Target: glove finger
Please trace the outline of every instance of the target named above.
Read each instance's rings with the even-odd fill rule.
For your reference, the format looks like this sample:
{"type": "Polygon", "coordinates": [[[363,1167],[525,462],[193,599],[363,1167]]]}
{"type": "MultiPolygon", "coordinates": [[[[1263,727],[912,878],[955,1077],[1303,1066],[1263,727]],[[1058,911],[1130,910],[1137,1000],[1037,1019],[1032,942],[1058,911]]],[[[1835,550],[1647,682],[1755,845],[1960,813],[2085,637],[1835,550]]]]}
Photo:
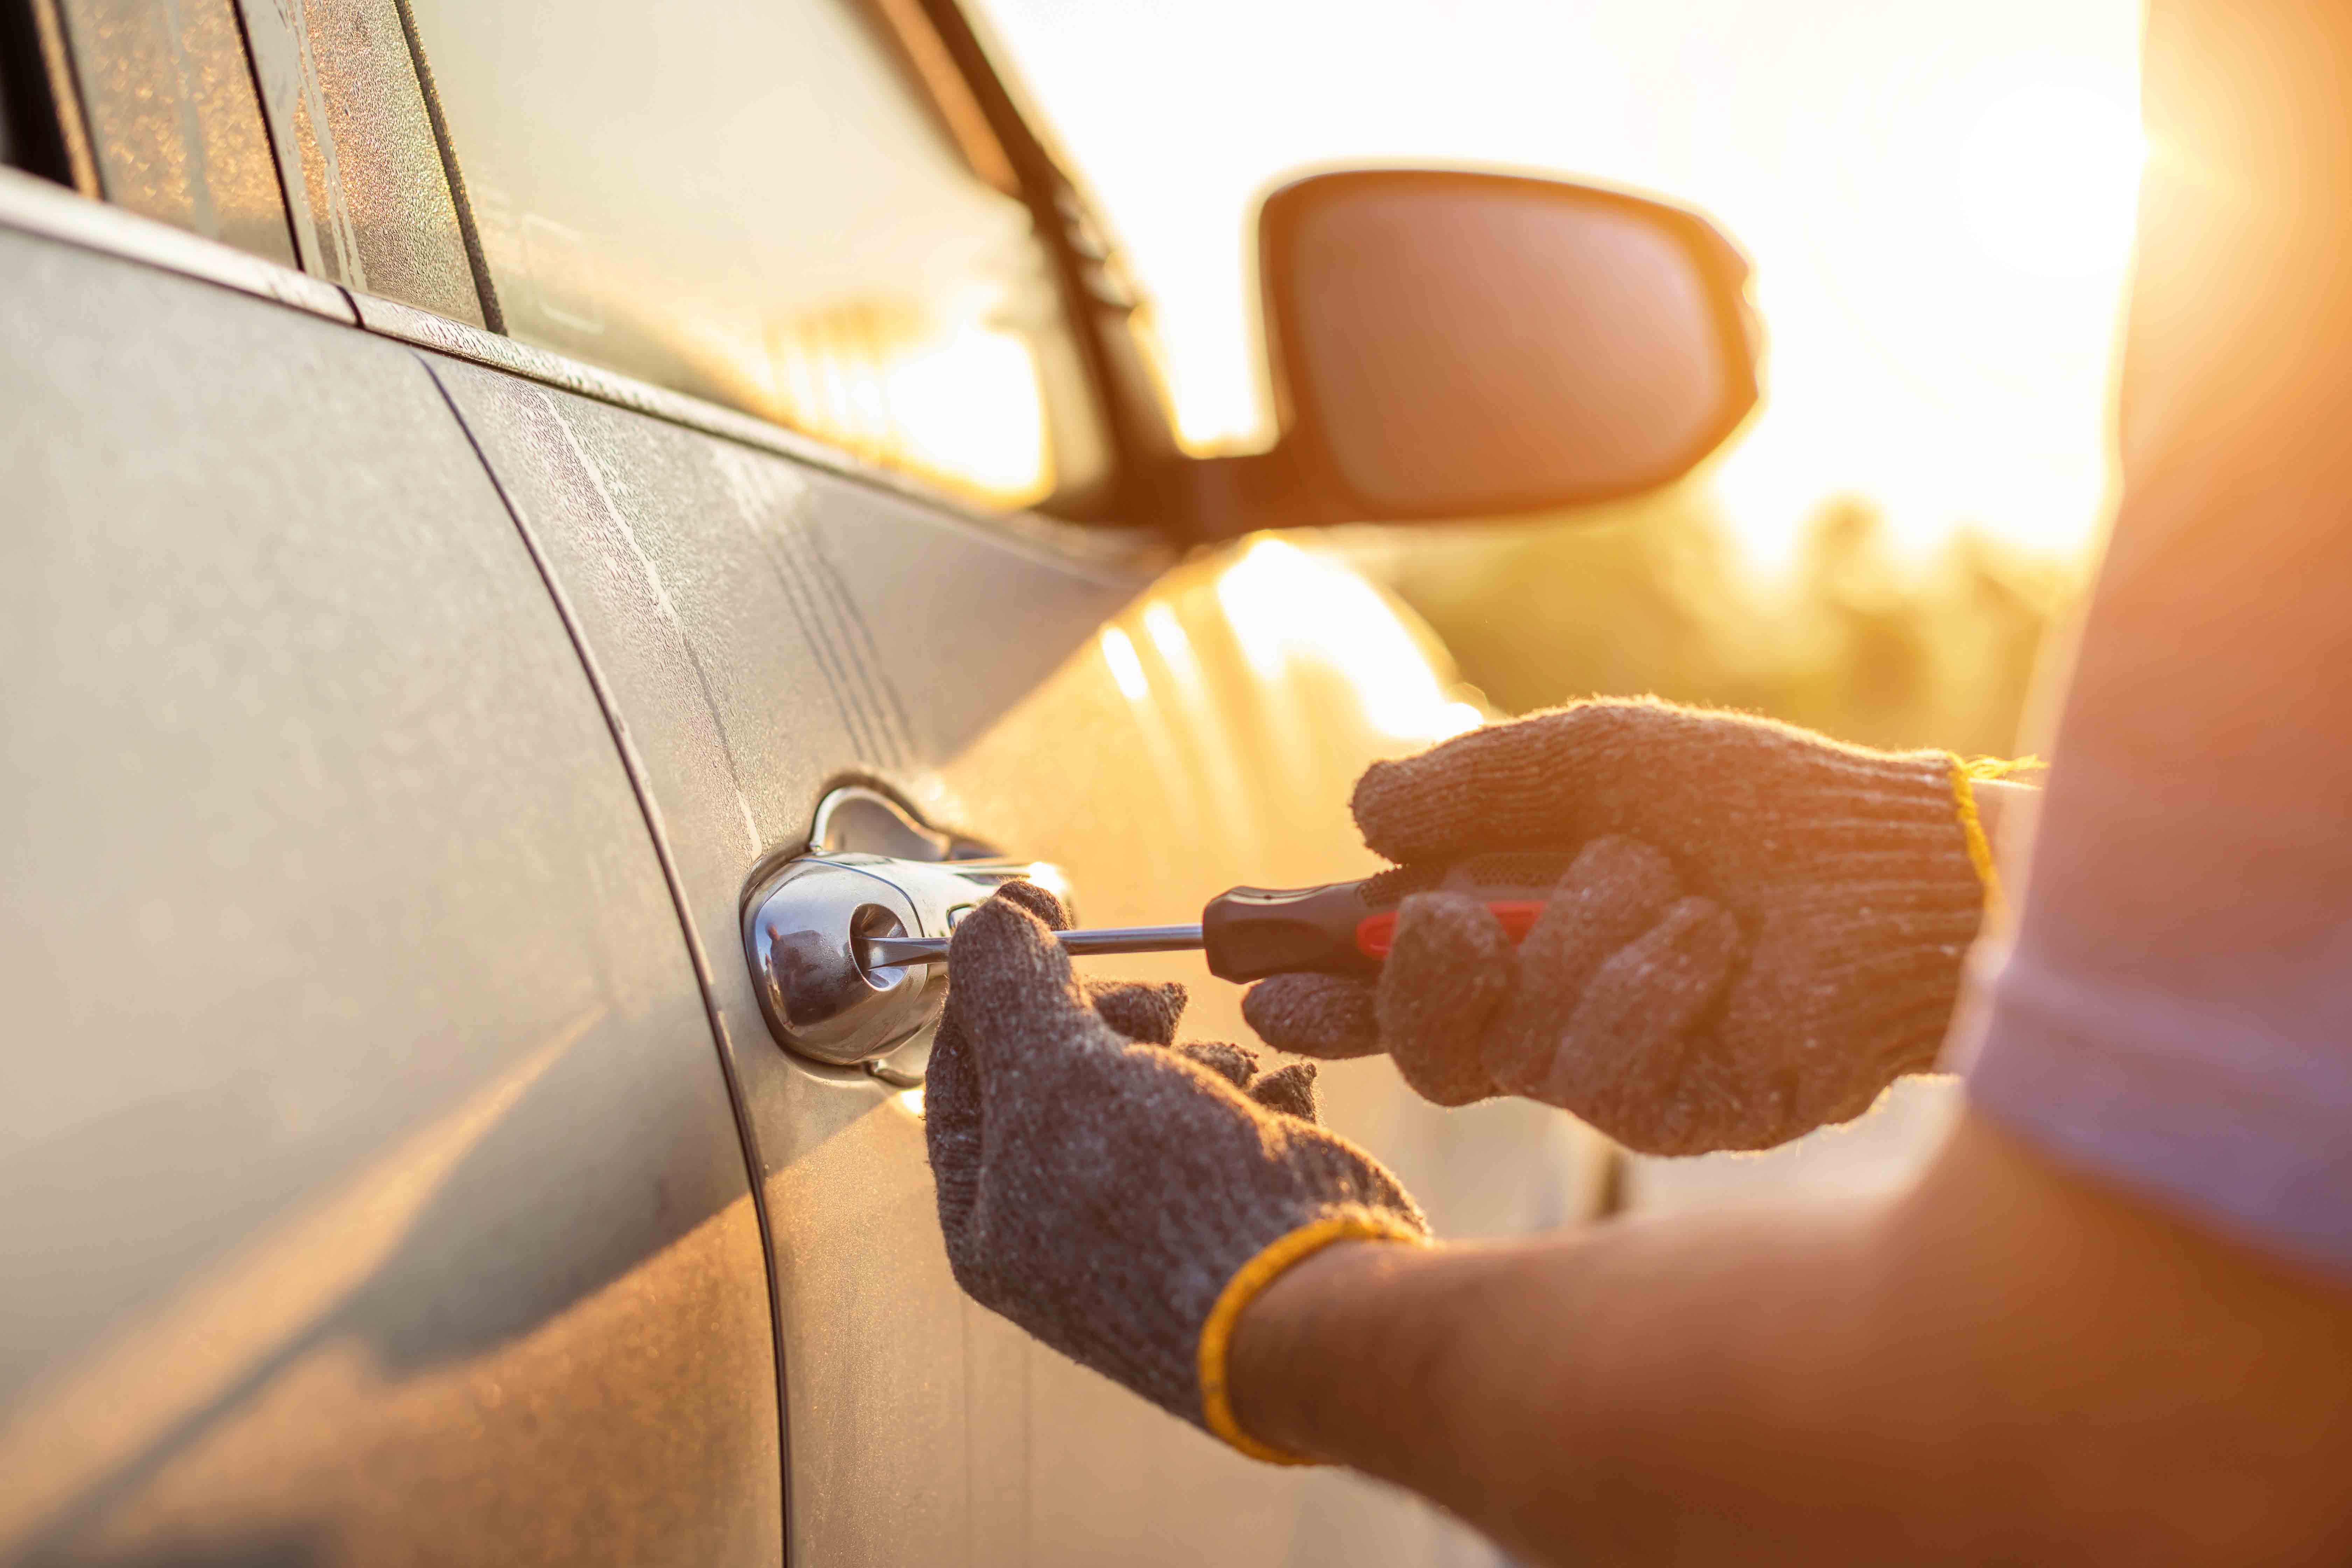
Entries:
{"type": "Polygon", "coordinates": [[[1259,1077],[1246,1088],[1251,1098],[1266,1109],[1319,1124],[1319,1096],[1318,1092],[1318,1069],[1313,1062],[1291,1063],[1259,1077]]]}
{"type": "MultiPolygon", "coordinates": [[[[939,1212],[950,1261],[960,1280],[972,1265],[968,1244],[971,1216],[976,1204],[986,1147],[981,1077],[964,1020],[961,998],[951,986],[925,1068],[924,1119],[927,1154],[934,1177],[939,1212]]],[[[1050,922],[1064,917],[1058,900],[1045,889],[1015,881],[997,890],[1006,900],[1050,922]]],[[[967,1280],[965,1289],[978,1292],[978,1280],[967,1280]]]]}
{"type": "Polygon", "coordinates": [[[1247,1090],[1257,1069],[1257,1059],[1252,1052],[1235,1044],[1210,1041],[1192,1041],[1173,1047],[1175,1053],[1219,1075],[1238,1089],[1247,1090]]]}
{"type": "Polygon", "coordinates": [[[1118,1037],[1088,1006],[1064,949],[1024,899],[1013,896],[1017,884],[1010,884],[970,912],[955,928],[949,952],[950,993],[943,1029],[952,1026],[963,1038],[983,1105],[993,1100],[1001,1075],[1017,1079],[1056,1070],[1055,1053],[1115,1042],[1118,1037]]]}
{"type": "Polygon", "coordinates": [[[1244,995],[1242,1009],[1245,1022],[1270,1046],[1286,1052],[1326,1059],[1341,1059],[1377,1054],[1381,1048],[1371,984],[1360,980],[1317,973],[1292,973],[1275,976],[1254,984],[1244,995]]]}
{"type": "Polygon", "coordinates": [[[1490,1076],[1506,1089],[1536,1095],[1591,979],[1608,959],[1654,927],[1684,890],[1665,856],[1638,840],[1613,837],[1593,840],[1580,850],[1517,950],[1518,980],[1510,1003],[1484,1043],[1483,1057],[1490,1076]]]}
{"type": "Polygon", "coordinates": [[[1712,1144],[1694,1145],[1693,1094],[1715,1100],[1709,1088],[1717,1067],[1693,1060],[1702,1043],[1699,1028],[1737,969],[1745,948],[1738,924],[1727,912],[1705,899],[1688,898],[1677,901],[1650,931],[1604,961],[1585,987],[1537,1097],[1570,1110],[1636,1151],[1655,1153],[1696,1152],[1712,1144]]]}
{"type": "Polygon", "coordinates": [[[1171,1047],[1189,995],[1182,983],[1105,980],[1084,982],[1085,998],[1102,1019],[1121,1035],[1139,1043],[1171,1047]]]}
{"type": "Polygon", "coordinates": [[[1381,1038],[1408,1084],[1425,1098],[1445,1106],[1462,1105],[1499,1092],[1482,1061],[1481,1041],[1513,988],[1516,966],[1512,945],[1502,925],[1481,900],[1464,892],[1414,894],[1401,903],[1393,942],[1374,995],[1381,1038]]]}
{"type": "Polygon", "coordinates": [[[1369,847],[1398,863],[1454,857],[1479,848],[1566,847],[1583,837],[1573,808],[1598,751],[1604,756],[1622,747],[1626,714],[1645,710],[1640,703],[1590,703],[1475,730],[1410,758],[1375,763],[1358,780],[1350,807],[1369,847]]]}
{"type": "Polygon", "coordinates": [[[1013,879],[999,885],[993,896],[1017,905],[1034,914],[1050,929],[1056,931],[1069,929],[1073,922],[1067,908],[1056,895],[1042,885],[1024,879],[1013,879]]]}

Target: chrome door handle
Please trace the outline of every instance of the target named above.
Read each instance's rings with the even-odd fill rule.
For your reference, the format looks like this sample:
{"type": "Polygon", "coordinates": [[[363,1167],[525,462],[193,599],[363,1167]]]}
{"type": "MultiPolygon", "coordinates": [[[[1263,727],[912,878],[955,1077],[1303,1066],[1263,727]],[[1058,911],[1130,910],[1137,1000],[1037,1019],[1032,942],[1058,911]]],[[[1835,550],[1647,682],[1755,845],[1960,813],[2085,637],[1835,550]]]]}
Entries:
{"type": "MultiPolygon", "coordinates": [[[[743,931],[746,955],[761,1008],[776,1040],[787,1050],[819,1062],[844,1066],[870,1061],[893,1050],[935,1022],[947,992],[943,964],[869,963],[861,947],[869,938],[947,936],[955,918],[1009,879],[1030,879],[1058,888],[1062,879],[1051,866],[1005,858],[927,860],[828,847],[821,837],[811,853],[786,862],[755,883],[745,903],[743,931]]],[[[831,799],[819,812],[820,828],[833,815],[831,799]]]]}

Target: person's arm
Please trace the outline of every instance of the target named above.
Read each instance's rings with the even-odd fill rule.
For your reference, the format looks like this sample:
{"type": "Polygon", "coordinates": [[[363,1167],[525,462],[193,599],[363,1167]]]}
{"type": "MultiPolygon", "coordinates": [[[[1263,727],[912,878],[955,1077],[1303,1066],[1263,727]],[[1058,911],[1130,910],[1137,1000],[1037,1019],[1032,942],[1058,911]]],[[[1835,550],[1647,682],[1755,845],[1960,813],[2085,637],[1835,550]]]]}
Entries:
{"type": "Polygon", "coordinates": [[[1991,850],[1998,859],[2011,854],[2019,842],[2030,835],[2039,792],[2037,785],[2019,781],[1988,779],[1974,781],[1970,790],[1991,850]]]}
{"type": "Polygon", "coordinates": [[[1257,1439],[1350,1465],[1425,1494],[1537,1563],[2345,1563],[2352,1548],[2352,1291],[2294,1274],[2147,1205],[2088,1183],[1982,1119],[1969,1117],[1916,1188],[1871,1204],[1763,1207],[1640,1219],[1528,1243],[1418,1249],[1363,1243],[1330,1248],[1278,1278],[1239,1320],[1231,1367],[1235,1415],[1257,1439]]]}

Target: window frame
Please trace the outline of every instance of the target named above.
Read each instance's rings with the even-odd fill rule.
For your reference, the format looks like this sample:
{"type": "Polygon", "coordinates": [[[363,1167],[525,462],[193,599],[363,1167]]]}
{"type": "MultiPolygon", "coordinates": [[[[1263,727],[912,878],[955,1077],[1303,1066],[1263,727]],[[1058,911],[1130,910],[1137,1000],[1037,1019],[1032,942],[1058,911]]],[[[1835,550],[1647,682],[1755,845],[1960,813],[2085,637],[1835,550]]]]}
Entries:
{"type": "Polygon", "coordinates": [[[1107,510],[1082,505],[1065,510],[1049,502],[1038,509],[1076,520],[1167,527],[1184,515],[1183,458],[1160,387],[1132,320],[1145,300],[1088,198],[1046,142],[1014,87],[957,0],[911,0],[929,19],[1013,166],[1023,198],[1055,268],[1066,310],[1092,380],[1097,409],[1111,447],[1112,473],[1107,510]]]}

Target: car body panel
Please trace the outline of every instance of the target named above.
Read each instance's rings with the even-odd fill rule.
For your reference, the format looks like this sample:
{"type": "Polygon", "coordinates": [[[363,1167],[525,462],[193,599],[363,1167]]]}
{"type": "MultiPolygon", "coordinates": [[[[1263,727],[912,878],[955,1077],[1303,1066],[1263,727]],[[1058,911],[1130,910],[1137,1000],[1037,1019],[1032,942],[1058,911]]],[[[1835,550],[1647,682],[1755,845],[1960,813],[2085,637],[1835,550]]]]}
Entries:
{"type": "Polygon", "coordinates": [[[763,1267],[737,1131],[673,908],[605,723],[532,562],[426,370],[411,350],[239,293],[0,229],[0,294],[42,305],[0,318],[12,524],[0,537],[0,644],[10,834],[0,961],[12,1011],[0,1110],[0,1250],[8,1329],[0,1338],[0,1557],[11,1561],[776,1561],[781,1555],[775,1379],[763,1267]]]}

